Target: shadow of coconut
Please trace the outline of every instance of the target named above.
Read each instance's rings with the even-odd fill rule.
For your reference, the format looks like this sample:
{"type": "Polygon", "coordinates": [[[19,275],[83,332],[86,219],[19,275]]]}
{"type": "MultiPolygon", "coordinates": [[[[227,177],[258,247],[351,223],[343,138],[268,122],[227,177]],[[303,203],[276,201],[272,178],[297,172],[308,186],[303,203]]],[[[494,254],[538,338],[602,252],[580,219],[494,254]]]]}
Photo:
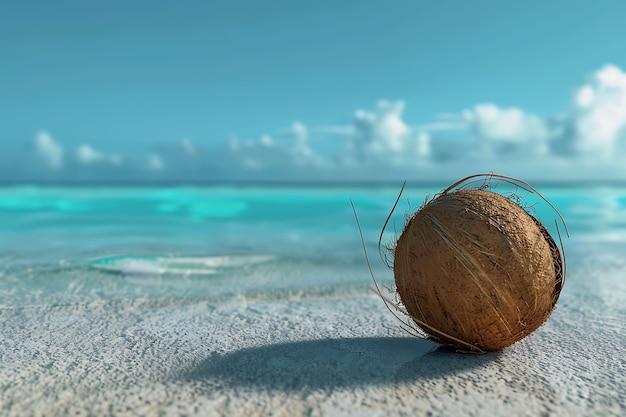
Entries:
{"type": "Polygon", "coordinates": [[[440,351],[435,344],[420,339],[407,337],[403,338],[350,338],[302,341],[244,349],[223,355],[213,354],[184,375],[185,380],[204,381],[211,386],[238,388],[247,387],[271,391],[310,391],[409,382],[436,377],[446,373],[454,373],[485,365],[497,357],[498,353],[479,356],[440,351]]]}
{"type": "Polygon", "coordinates": [[[451,375],[455,375],[470,369],[477,371],[482,368],[485,368],[499,362],[503,355],[505,355],[505,351],[496,351],[481,355],[470,353],[466,354],[460,353],[451,348],[444,346],[438,346],[424,354],[405,363],[403,365],[396,375],[396,381],[407,381],[424,379],[428,380],[441,377],[446,377],[451,375]]]}

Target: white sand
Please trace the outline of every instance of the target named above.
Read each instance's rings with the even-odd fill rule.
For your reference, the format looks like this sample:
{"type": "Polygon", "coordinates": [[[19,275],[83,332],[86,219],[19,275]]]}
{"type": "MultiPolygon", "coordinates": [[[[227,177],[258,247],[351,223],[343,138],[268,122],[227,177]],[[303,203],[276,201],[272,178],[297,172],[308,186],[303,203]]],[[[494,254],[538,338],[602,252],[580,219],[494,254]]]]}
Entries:
{"type": "Polygon", "coordinates": [[[54,304],[41,297],[30,305],[0,308],[0,414],[4,416],[171,415],[204,416],[395,416],[462,415],[503,416],[574,415],[587,416],[626,415],[626,268],[618,262],[599,271],[579,269],[571,274],[557,309],[547,324],[529,338],[503,351],[480,356],[460,354],[438,349],[435,344],[405,336],[384,306],[373,294],[364,292],[328,298],[287,298],[276,301],[239,299],[217,304],[198,302],[134,298],[54,304]]]}

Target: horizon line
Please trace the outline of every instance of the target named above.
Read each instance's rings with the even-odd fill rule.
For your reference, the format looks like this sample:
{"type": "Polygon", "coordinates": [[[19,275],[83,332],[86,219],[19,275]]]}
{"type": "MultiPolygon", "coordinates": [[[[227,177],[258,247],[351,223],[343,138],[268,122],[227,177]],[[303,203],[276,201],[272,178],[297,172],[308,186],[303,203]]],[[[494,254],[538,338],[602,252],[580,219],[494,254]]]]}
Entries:
{"type": "MultiPolygon", "coordinates": [[[[395,180],[389,179],[377,179],[373,180],[355,179],[350,180],[342,179],[335,180],[331,179],[283,180],[269,179],[263,180],[255,179],[245,180],[241,179],[219,180],[184,180],[180,179],[162,180],[151,180],[147,179],[139,180],[35,180],[28,181],[18,180],[0,180],[0,187],[53,187],[57,186],[66,187],[171,187],[200,186],[250,186],[285,187],[334,187],[401,186],[405,181],[408,187],[452,184],[461,178],[453,179],[441,178],[439,179],[420,179],[416,180],[402,179],[395,180]]],[[[592,179],[586,178],[584,179],[525,179],[524,181],[541,186],[575,187],[580,186],[626,186],[626,179],[592,179]]]]}

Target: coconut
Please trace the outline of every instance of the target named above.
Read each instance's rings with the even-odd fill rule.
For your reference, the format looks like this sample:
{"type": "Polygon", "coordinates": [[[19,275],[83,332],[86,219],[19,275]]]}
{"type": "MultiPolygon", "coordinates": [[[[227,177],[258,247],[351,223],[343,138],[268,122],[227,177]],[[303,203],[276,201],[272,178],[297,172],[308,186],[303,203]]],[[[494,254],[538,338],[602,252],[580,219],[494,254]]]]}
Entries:
{"type": "Polygon", "coordinates": [[[564,270],[559,249],[544,226],[514,201],[497,193],[483,189],[460,189],[451,192],[445,191],[419,209],[407,222],[395,246],[393,267],[396,286],[400,300],[412,319],[432,340],[459,350],[481,352],[502,349],[524,338],[543,324],[554,309],[563,284],[564,270]]]}

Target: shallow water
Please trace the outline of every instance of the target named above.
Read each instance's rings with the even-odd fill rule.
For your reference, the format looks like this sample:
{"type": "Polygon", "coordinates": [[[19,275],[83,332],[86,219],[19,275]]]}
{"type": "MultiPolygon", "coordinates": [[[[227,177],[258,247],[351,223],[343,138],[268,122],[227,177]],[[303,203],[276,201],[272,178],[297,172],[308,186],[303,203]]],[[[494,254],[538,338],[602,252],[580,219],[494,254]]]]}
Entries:
{"type": "MultiPolygon", "coordinates": [[[[194,187],[52,187],[18,186],[0,188],[0,252],[18,257],[27,254],[32,261],[41,260],[53,261],[57,257],[74,260],[97,253],[124,251],[135,253],[184,254],[226,254],[268,252],[287,254],[320,254],[353,252],[356,228],[349,199],[355,203],[366,238],[375,239],[400,189],[400,183],[396,186],[325,187],[321,186],[298,187],[220,186],[194,187]]],[[[586,187],[560,186],[549,185],[539,189],[563,214],[574,238],[596,241],[626,242],[626,186],[591,185],[586,187]]],[[[394,217],[397,228],[401,228],[404,211],[419,207],[425,198],[441,190],[443,185],[434,185],[407,187],[394,217]]],[[[546,224],[545,217],[555,218],[546,204],[533,205],[537,198],[530,197],[529,203],[546,224]]]]}

